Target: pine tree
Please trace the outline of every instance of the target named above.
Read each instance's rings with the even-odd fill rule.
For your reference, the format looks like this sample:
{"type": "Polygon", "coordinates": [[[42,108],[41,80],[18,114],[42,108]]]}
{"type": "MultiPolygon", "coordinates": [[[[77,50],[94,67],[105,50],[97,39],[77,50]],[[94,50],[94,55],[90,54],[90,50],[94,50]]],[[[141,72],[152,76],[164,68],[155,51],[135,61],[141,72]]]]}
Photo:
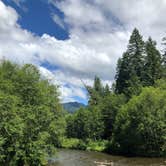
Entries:
{"type": "MultiPolygon", "coordinates": [[[[140,85],[139,87],[141,86],[140,83],[142,80],[142,76],[144,63],[145,55],[145,45],[141,35],[140,35],[138,30],[135,28],[133,31],[131,36],[129,42],[127,50],[123,55],[123,56],[118,62],[117,72],[116,77],[116,92],[119,93],[125,93],[125,94],[130,96],[133,92],[133,88],[131,88],[134,85],[140,85]],[[130,90],[132,89],[132,91],[130,90]]],[[[137,90],[138,91],[137,87],[135,87],[134,94],[137,90]]]]}
{"type": "Polygon", "coordinates": [[[165,66],[166,64],[166,37],[165,37],[161,40],[163,41],[162,45],[164,46],[163,55],[163,61],[165,66]]]}
{"type": "Polygon", "coordinates": [[[101,80],[97,75],[96,77],[95,75],[94,84],[93,86],[95,91],[97,91],[101,96],[103,93],[103,86],[102,85],[101,80]]]}
{"type": "Polygon", "coordinates": [[[93,87],[86,87],[88,88],[89,96],[89,104],[92,105],[97,105],[99,103],[100,99],[104,94],[104,90],[103,86],[101,82],[101,79],[99,77],[95,76],[94,81],[93,87]]]}
{"type": "Polygon", "coordinates": [[[166,78],[166,37],[164,37],[162,41],[163,41],[162,45],[164,46],[162,58],[163,66],[163,77],[166,78]]]}
{"type": "Polygon", "coordinates": [[[110,88],[108,84],[106,84],[104,88],[104,96],[107,96],[111,94],[110,88]]]}
{"type": "Polygon", "coordinates": [[[157,42],[153,41],[150,37],[146,43],[146,54],[144,70],[143,78],[144,82],[144,86],[150,86],[154,84],[156,80],[161,78],[162,74],[162,58],[159,51],[158,51],[156,47],[156,43],[157,42]]]}
{"type": "Polygon", "coordinates": [[[120,93],[124,93],[126,88],[128,87],[127,81],[125,81],[130,79],[128,66],[129,57],[127,53],[124,53],[122,58],[118,60],[117,69],[116,81],[115,88],[115,92],[120,93]]]}

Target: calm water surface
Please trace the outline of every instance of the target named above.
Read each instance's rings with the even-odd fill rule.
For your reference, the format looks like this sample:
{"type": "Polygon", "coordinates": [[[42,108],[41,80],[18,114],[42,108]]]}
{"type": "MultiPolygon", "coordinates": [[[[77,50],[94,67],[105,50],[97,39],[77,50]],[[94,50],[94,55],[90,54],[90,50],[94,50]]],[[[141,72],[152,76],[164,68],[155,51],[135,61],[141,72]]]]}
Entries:
{"type": "Polygon", "coordinates": [[[140,158],[138,157],[134,158],[130,158],[119,156],[114,156],[102,153],[94,152],[90,152],[75,150],[62,149],[58,151],[58,154],[56,158],[52,158],[50,162],[54,162],[49,166],[166,166],[166,158],[140,158]]]}

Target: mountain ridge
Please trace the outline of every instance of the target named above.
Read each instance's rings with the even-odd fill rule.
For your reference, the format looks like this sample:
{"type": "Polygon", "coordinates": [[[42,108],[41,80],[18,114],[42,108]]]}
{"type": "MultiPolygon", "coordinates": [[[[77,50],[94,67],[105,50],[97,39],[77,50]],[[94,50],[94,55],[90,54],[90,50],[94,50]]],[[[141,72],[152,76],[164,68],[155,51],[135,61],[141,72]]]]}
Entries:
{"type": "Polygon", "coordinates": [[[79,109],[79,108],[84,107],[86,106],[82,103],[76,102],[68,102],[66,103],[62,103],[63,108],[70,113],[73,113],[79,109]]]}

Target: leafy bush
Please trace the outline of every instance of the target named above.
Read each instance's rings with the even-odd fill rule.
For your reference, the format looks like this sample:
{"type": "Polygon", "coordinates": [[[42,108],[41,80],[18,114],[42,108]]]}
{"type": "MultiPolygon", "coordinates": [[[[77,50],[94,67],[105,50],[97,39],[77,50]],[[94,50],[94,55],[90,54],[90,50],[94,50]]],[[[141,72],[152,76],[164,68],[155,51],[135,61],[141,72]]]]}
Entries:
{"type": "Polygon", "coordinates": [[[138,96],[133,97],[126,105],[124,105],[117,115],[116,120],[114,127],[114,132],[112,148],[118,152],[123,154],[132,155],[156,156],[166,155],[166,91],[158,88],[151,87],[143,89],[142,93],[138,96]]]}
{"type": "Polygon", "coordinates": [[[60,146],[61,142],[60,138],[64,133],[65,124],[62,113],[58,98],[59,94],[56,86],[51,85],[47,80],[42,79],[38,70],[35,66],[27,64],[22,66],[15,65],[8,61],[3,61],[0,65],[0,165],[29,165],[33,166],[40,165],[46,165],[47,161],[47,156],[53,154],[55,151],[55,147],[60,146]]]}

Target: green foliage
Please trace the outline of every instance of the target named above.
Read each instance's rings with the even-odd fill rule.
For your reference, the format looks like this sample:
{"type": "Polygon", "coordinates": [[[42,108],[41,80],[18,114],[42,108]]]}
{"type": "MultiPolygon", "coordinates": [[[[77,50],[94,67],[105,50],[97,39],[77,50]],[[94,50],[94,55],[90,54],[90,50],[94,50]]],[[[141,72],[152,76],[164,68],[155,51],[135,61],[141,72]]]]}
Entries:
{"type": "Polygon", "coordinates": [[[63,138],[62,143],[62,148],[75,149],[79,149],[77,148],[80,140],[76,138],[63,138]]]}
{"type": "Polygon", "coordinates": [[[65,124],[64,117],[58,98],[59,94],[56,86],[51,85],[47,80],[41,79],[40,74],[38,70],[35,66],[27,64],[22,66],[19,66],[8,61],[3,61],[0,65],[0,130],[0,165],[29,165],[33,166],[40,165],[46,165],[47,161],[47,156],[53,154],[55,151],[55,147],[60,146],[61,142],[61,138],[64,134],[64,130],[65,124]]]}
{"type": "Polygon", "coordinates": [[[163,49],[162,60],[163,64],[162,62],[163,66],[163,77],[165,77],[166,79],[166,37],[164,37],[162,41],[164,42],[162,43],[164,47],[163,49]]]}
{"type": "Polygon", "coordinates": [[[104,87],[101,82],[101,79],[99,77],[95,76],[94,81],[93,87],[87,87],[87,89],[89,96],[89,105],[94,106],[98,105],[100,102],[102,97],[104,97],[104,96],[109,94],[110,93],[109,86],[107,85],[104,87]]]}
{"type": "Polygon", "coordinates": [[[137,29],[134,30],[130,38],[127,50],[118,62],[116,80],[115,84],[113,84],[111,90],[108,85],[104,86],[103,85],[99,77],[95,76],[93,87],[86,86],[89,97],[89,103],[87,107],[79,110],[79,111],[72,115],[67,116],[67,137],[71,138],[73,137],[82,140],[74,147],[79,148],[93,150],[106,150],[107,152],[118,153],[127,155],[152,156],[166,156],[166,84],[165,75],[166,71],[165,58],[165,54],[161,56],[160,52],[156,49],[156,44],[150,37],[146,43],[143,40],[137,29]],[[104,142],[105,138],[109,143],[101,147],[97,142],[104,142]],[[89,141],[87,140],[93,140],[94,142],[89,141]]]}
{"type": "Polygon", "coordinates": [[[85,142],[86,141],[84,141],[80,139],[74,138],[64,138],[62,142],[62,148],[74,149],[85,150],[86,150],[86,146],[87,146],[85,142]]]}
{"type": "Polygon", "coordinates": [[[104,140],[98,140],[96,141],[90,140],[89,139],[86,145],[86,147],[87,145],[86,150],[90,151],[94,151],[101,152],[105,151],[106,147],[107,147],[108,141],[104,140]]]}
{"type": "Polygon", "coordinates": [[[50,84],[47,80],[42,79],[38,70],[35,66],[28,64],[21,66],[12,63],[8,61],[2,61],[0,64],[0,165],[6,165],[11,166],[16,165],[21,166],[26,165],[34,166],[47,164],[47,157],[55,154],[55,147],[73,148],[76,149],[102,151],[107,149],[110,152],[132,155],[155,156],[166,156],[166,82],[165,78],[166,68],[166,50],[162,56],[157,49],[156,44],[151,38],[146,42],[144,42],[138,30],[134,29],[129,41],[128,47],[126,51],[118,62],[116,80],[111,89],[107,83],[104,87],[99,77],[95,76],[93,87],[86,86],[89,97],[89,102],[87,107],[80,109],[73,114],[64,114],[62,107],[59,103],[59,96],[58,87],[50,84]]]}
{"type": "Polygon", "coordinates": [[[154,87],[157,88],[158,88],[165,91],[166,89],[166,78],[162,78],[162,79],[157,80],[155,83],[154,87]]]}
{"type": "Polygon", "coordinates": [[[64,138],[62,142],[62,148],[74,149],[85,150],[86,150],[87,146],[86,141],[81,140],[83,139],[71,138],[64,138]]]}
{"type": "Polygon", "coordinates": [[[15,165],[20,156],[20,148],[19,150],[20,141],[22,140],[23,136],[24,124],[22,118],[21,118],[18,113],[22,110],[19,110],[18,106],[19,100],[15,96],[7,95],[3,93],[0,93],[0,141],[0,165],[10,164],[8,165],[15,165]]]}
{"type": "Polygon", "coordinates": [[[94,108],[91,110],[81,108],[79,111],[78,111],[73,115],[69,115],[67,119],[67,136],[70,137],[81,139],[86,140],[84,139],[90,138],[94,140],[99,139],[102,137],[103,133],[103,128],[104,130],[103,123],[103,122],[101,118],[101,114],[100,111],[94,108]]]}
{"type": "Polygon", "coordinates": [[[128,154],[143,155],[161,155],[165,154],[165,147],[164,140],[165,135],[161,132],[166,133],[164,129],[166,123],[163,118],[166,118],[165,113],[166,112],[164,102],[166,103],[164,99],[166,92],[159,89],[165,88],[164,80],[156,81],[162,78],[165,74],[165,50],[164,52],[163,59],[156,47],[156,43],[150,37],[145,44],[142,38],[137,29],[134,29],[129,41],[128,49],[123,55],[123,56],[118,62],[115,92],[119,94],[123,93],[128,99],[131,99],[126,105],[119,109],[114,126],[113,136],[111,146],[113,148],[112,151],[118,151],[122,153],[128,154]],[[149,88],[149,90],[143,89],[142,91],[142,87],[148,86],[152,86],[154,85],[157,89],[149,88]],[[135,97],[135,95],[139,95],[141,93],[140,97],[135,97]]]}
{"type": "Polygon", "coordinates": [[[159,51],[157,50],[156,46],[156,42],[154,42],[150,37],[146,43],[142,40],[142,37],[137,29],[134,29],[134,30],[130,38],[128,47],[127,51],[123,54],[123,56],[118,62],[116,78],[116,85],[115,89],[116,93],[120,94],[123,93],[129,98],[130,98],[134,95],[138,95],[141,91],[142,87],[154,85],[154,84],[156,80],[161,78],[164,72],[163,66],[162,63],[162,58],[159,51]]]}
{"type": "Polygon", "coordinates": [[[123,55],[122,60],[121,58],[118,62],[116,78],[116,92],[119,93],[123,93],[127,96],[131,97],[132,93],[134,95],[139,93],[141,88],[142,71],[144,63],[145,47],[145,45],[141,35],[140,35],[138,30],[136,29],[134,29],[132,34],[130,38],[127,50],[123,55]]]}
{"type": "Polygon", "coordinates": [[[67,102],[69,103],[64,103],[62,104],[64,109],[68,112],[71,113],[73,113],[80,109],[81,107],[85,107],[85,105],[81,103],[75,102],[67,102]]]}
{"type": "Polygon", "coordinates": [[[113,133],[113,124],[114,126],[116,116],[119,110],[124,103],[126,103],[126,99],[124,95],[119,95],[111,94],[109,95],[104,97],[102,101],[101,112],[104,125],[104,133],[103,138],[106,139],[110,139],[113,133]]]}
{"type": "Polygon", "coordinates": [[[158,51],[156,47],[156,44],[150,37],[146,43],[146,50],[147,56],[145,57],[144,74],[143,72],[144,79],[143,77],[144,83],[145,86],[149,86],[154,85],[154,84],[156,80],[161,78],[162,74],[162,58],[159,51],[158,51]]]}
{"type": "Polygon", "coordinates": [[[92,151],[96,151],[101,152],[105,150],[108,143],[108,141],[104,140],[99,140],[95,141],[90,139],[83,140],[75,138],[64,138],[62,142],[62,148],[75,149],[83,150],[92,151]]]}
{"type": "Polygon", "coordinates": [[[164,47],[163,52],[163,64],[166,65],[166,38],[165,36],[162,40],[163,42],[162,43],[164,47]]]}
{"type": "MultiPolygon", "coordinates": [[[[114,127],[114,133],[113,142],[114,150],[121,153],[131,155],[157,156],[166,155],[166,91],[162,90],[158,88],[153,88],[152,87],[143,89],[142,93],[138,96],[133,97],[127,104],[123,106],[116,117],[116,121],[114,127]]],[[[165,86],[166,88],[166,83],[165,86]]]]}

